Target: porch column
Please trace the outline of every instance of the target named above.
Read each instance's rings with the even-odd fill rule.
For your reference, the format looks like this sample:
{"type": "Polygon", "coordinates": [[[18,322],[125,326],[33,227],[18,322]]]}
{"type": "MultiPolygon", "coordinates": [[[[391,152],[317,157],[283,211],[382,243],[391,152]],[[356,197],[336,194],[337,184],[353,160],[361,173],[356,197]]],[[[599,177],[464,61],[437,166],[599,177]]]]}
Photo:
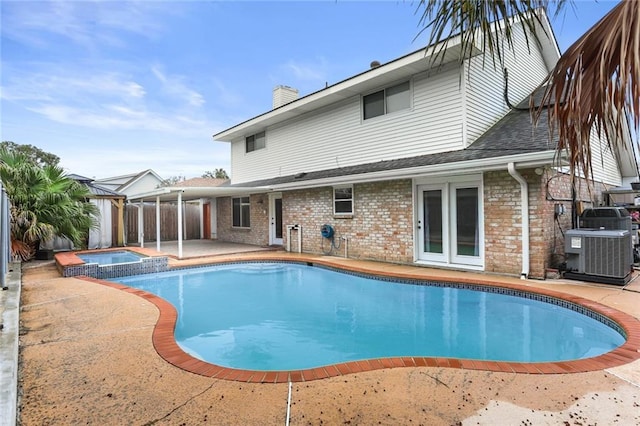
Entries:
{"type": "Polygon", "coordinates": [[[118,218],[118,222],[117,245],[119,246],[124,246],[125,237],[124,214],[124,199],[118,199],[117,204],[118,218]]]}
{"type": "Polygon", "coordinates": [[[144,200],[141,200],[140,203],[138,213],[138,241],[142,249],[144,246],[144,200]]]}
{"type": "Polygon", "coordinates": [[[160,212],[160,198],[158,195],[156,198],[156,249],[159,253],[161,250],[161,233],[160,212]]]}
{"type": "Polygon", "coordinates": [[[199,215],[200,221],[199,219],[200,229],[200,239],[209,238],[210,238],[210,236],[206,237],[204,235],[204,201],[201,197],[201,199],[199,199],[199,215]]]}
{"type": "Polygon", "coordinates": [[[178,204],[177,209],[178,214],[177,218],[178,226],[178,258],[182,260],[182,241],[183,229],[182,216],[183,218],[182,211],[182,191],[179,191],[177,200],[178,204]]]}

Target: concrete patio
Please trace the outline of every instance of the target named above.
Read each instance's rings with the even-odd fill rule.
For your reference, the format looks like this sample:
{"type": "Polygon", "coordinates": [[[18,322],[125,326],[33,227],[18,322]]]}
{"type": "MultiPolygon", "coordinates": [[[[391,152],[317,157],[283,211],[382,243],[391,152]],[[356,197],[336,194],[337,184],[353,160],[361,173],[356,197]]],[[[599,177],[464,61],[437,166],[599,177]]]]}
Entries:
{"type": "MultiPolygon", "coordinates": [[[[239,253],[245,253],[265,251],[283,250],[278,246],[260,246],[245,244],[226,242],[216,240],[200,239],[194,239],[192,240],[184,240],[182,243],[182,259],[199,258],[204,257],[225,255],[239,253]]],[[[161,241],[159,250],[158,251],[156,242],[145,242],[144,248],[155,250],[177,259],[179,251],[178,241],[161,241]]],[[[137,243],[130,246],[139,247],[137,243]]]]}
{"type": "MultiPolygon", "coordinates": [[[[157,307],[134,294],[75,278],[62,278],[51,263],[24,265],[22,278],[23,290],[21,313],[19,411],[21,425],[60,424],[167,424],[282,425],[286,423],[289,392],[288,384],[256,384],[210,378],[190,373],[168,363],[156,353],[151,337],[158,318],[157,307]]],[[[293,384],[290,409],[290,424],[421,424],[425,425],[602,424],[640,424],[640,360],[605,370],[567,374],[525,374],[432,367],[412,367],[385,369],[293,384]]],[[[328,257],[308,256],[269,251],[195,256],[199,249],[194,249],[192,259],[171,261],[181,266],[241,259],[260,259],[288,256],[293,260],[313,259],[388,273],[412,273],[445,278],[477,276],[483,279],[514,283],[530,289],[549,289],[590,299],[640,318],[640,280],[636,279],[624,288],[562,280],[536,281],[328,257]]]]}

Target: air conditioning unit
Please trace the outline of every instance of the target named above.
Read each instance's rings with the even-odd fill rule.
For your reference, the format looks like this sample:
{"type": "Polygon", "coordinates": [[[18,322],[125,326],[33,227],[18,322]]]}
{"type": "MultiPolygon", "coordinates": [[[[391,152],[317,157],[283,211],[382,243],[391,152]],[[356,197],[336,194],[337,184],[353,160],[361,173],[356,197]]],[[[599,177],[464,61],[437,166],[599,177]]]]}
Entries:
{"type": "Polygon", "coordinates": [[[566,278],[623,285],[629,281],[632,269],[633,257],[631,246],[631,236],[628,230],[608,230],[580,228],[568,230],[565,234],[566,271],[564,275],[566,278]]]}
{"type": "Polygon", "coordinates": [[[597,207],[595,208],[588,208],[583,211],[579,218],[579,228],[598,228],[610,230],[628,230],[631,234],[632,226],[630,212],[626,209],[621,207],[597,207]]]}
{"type": "Polygon", "coordinates": [[[632,249],[637,243],[637,232],[634,232],[633,226],[630,214],[628,210],[622,207],[597,207],[593,208],[588,208],[583,211],[579,218],[579,228],[594,228],[610,230],[627,230],[630,232],[632,249]]]}

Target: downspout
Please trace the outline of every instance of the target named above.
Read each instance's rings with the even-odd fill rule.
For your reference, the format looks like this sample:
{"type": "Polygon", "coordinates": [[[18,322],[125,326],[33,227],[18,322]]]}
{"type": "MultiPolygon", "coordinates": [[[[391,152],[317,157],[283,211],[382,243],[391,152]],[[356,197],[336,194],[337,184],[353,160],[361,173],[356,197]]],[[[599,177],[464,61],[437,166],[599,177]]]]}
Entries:
{"type": "Polygon", "coordinates": [[[529,258],[530,254],[529,245],[529,214],[528,191],[528,186],[526,181],[516,170],[514,162],[510,162],[508,165],[508,172],[514,179],[520,183],[521,195],[521,200],[522,234],[521,238],[522,244],[522,266],[521,279],[526,279],[529,273],[530,263],[529,258]]]}

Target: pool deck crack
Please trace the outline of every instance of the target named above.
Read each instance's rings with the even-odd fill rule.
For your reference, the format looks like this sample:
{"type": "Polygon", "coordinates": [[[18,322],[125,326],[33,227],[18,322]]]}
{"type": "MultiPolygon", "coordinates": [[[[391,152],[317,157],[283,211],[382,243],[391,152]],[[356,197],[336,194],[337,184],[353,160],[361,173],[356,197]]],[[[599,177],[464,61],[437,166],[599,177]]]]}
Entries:
{"type": "Polygon", "coordinates": [[[150,426],[156,424],[156,423],[166,419],[172,415],[175,412],[189,403],[202,395],[214,387],[217,383],[213,382],[202,391],[192,396],[185,401],[181,404],[175,407],[162,417],[155,419],[143,424],[143,426],[150,426]]]}

